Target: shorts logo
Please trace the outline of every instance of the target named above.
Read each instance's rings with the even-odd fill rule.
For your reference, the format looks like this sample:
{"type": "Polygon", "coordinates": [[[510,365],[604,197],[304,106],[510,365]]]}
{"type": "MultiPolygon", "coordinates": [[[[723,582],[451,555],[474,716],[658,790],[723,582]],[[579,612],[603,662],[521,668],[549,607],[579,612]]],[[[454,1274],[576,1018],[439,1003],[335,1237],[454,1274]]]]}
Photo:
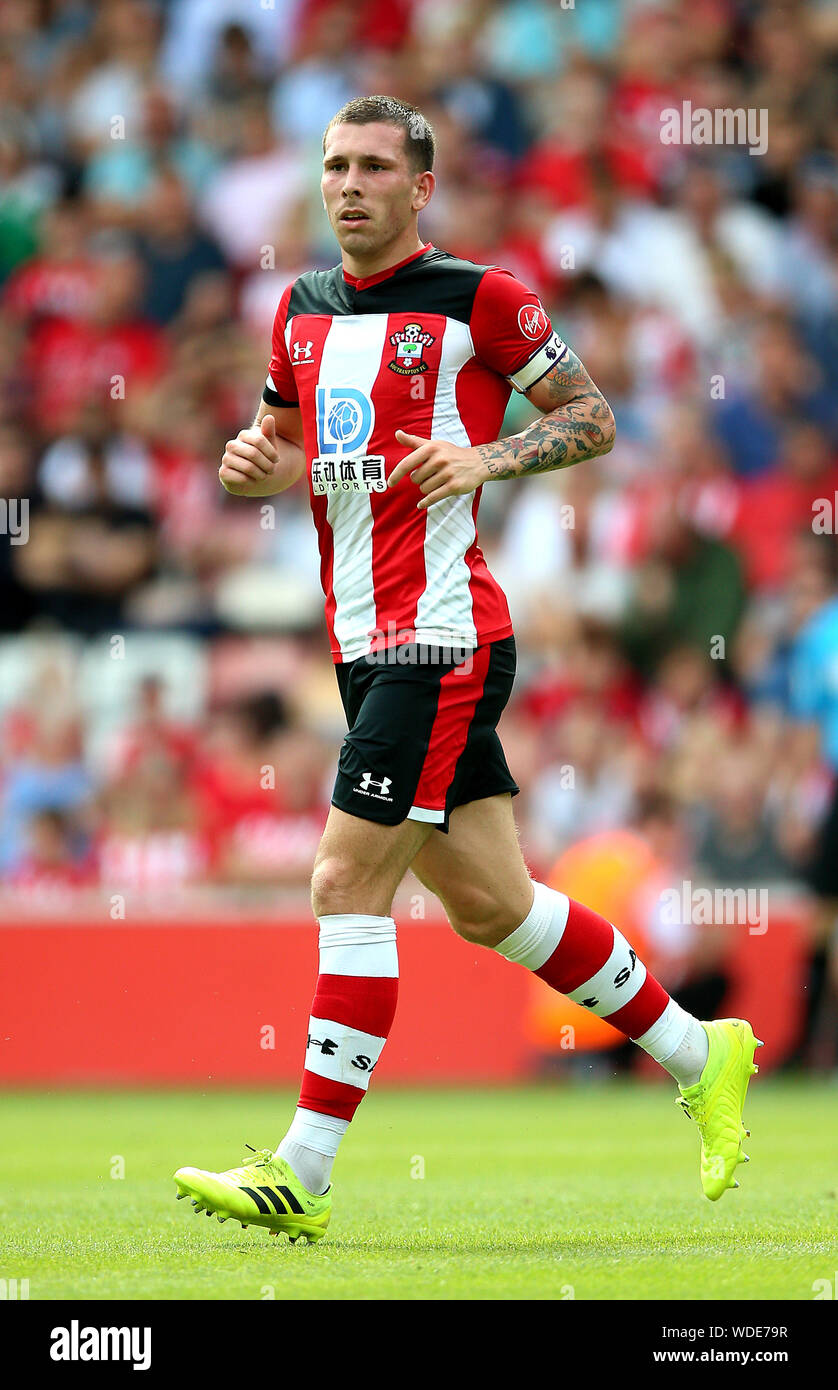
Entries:
{"type": "Polygon", "coordinates": [[[374,427],[375,415],[373,403],[369,396],[355,388],[318,385],[316,389],[316,409],[318,453],[311,466],[312,487],[315,494],[338,492],[385,491],[387,486],[384,470],[385,460],[383,455],[370,455],[365,452],[374,427]]]}
{"type": "Polygon", "coordinates": [[[521,332],[524,336],[534,341],[541,337],[550,326],[547,315],[540,305],[526,305],[521,307],[518,314],[518,325],[521,332]]]}
{"type": "Polygon", "coordinates": [[[389,336],[389,343],[397,348],[395,359],[388,362],[388,368],[395,373],[404,376],[414,376],[428,370],[428,364],[423,358],[424,347],[430,346],[436,341],[435,336],[423,330],[420,323],[411,323],[389,336]]]}
{"type": "Polygon", "coordinates": [[[362,775],[360,785],[352,790],[358,793],[389,801],[394,799],[388,795],[393,779],[386,776],[381,779],[375,779],[369,771],[365,771],[362,775]],[[371,787],[376,787],[379,791],[372,791],[371,787]]]}

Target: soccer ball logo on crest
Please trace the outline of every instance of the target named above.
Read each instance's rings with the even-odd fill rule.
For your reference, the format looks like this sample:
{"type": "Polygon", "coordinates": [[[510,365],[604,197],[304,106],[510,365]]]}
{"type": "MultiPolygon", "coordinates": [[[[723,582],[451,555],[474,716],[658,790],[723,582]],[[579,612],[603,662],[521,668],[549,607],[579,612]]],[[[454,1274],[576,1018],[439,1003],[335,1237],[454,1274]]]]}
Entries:
{"type": "Polygon", "coordinates": [[[350,439],[357,431],[359,423],[359,410],[351,400],[341,400],[331,408],[328,418],[328,427],[333,439],[337,440],[343,443],[350,439]]]}

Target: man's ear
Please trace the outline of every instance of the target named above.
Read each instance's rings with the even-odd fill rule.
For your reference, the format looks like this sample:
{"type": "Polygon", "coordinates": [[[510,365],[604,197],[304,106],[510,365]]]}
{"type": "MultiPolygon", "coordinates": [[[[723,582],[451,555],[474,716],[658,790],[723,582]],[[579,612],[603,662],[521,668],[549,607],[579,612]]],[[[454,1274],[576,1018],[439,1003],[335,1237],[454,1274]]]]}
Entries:
{"type": "Polygon", "coordinates": [[[421,175],[417,182],[413,202],[419,201],[418,207],[414,207],[414,211],[421,211],[429,202],[434,190],[436,181],[432,172],[428,171],[421,175]]]}

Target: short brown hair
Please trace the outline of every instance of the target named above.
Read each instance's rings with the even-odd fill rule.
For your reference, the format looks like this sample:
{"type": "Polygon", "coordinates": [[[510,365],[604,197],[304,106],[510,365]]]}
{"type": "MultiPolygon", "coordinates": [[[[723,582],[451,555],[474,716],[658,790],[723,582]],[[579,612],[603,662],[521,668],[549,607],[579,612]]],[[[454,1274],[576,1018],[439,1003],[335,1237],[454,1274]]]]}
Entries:
{"type": "Polygon", "coordinates": [[[383,123],[396,126],[405,131],[405,150],[412,168],[417,174],[433,169],[435,146],[433,130],[424,115],[414,106],[389,96],[375,95],[356,98],[345,104],[331,120],[323,135],[323,149],[325,153],[327,135],[333,126],[344,123],[359,124],[383,123]]]}

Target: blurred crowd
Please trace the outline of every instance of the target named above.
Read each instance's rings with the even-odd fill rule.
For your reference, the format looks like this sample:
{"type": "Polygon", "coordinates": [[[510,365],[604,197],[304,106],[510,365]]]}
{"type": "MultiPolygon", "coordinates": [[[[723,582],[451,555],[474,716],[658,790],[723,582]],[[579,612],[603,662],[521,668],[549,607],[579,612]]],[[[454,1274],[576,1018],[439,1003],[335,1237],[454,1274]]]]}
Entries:
{"type": "MultiPolygon", "coordinates": [[[[509,597],[519,646],[519,682],[501,731],[516,779],[522,840],[535,872],[546,873],[577,844],[629,832],[672,877],[747,885],[809,881],[838,769],[838,607],[834,520],[838,493],[838,12],[827,0],[625,0],[12,0],[0,5],[0,497],[26,500],[26,535],[7,532],[0,553],[0,868],[4,881],[61,901],[72,885],[170,890],[186,884],[305,885],[326,809],[343,725],[322,622],[315,537],[301,487],[265,507],[226,496],[215,477],[224,442],[252,419],[261,397],[275,308],[289,279],[338,259],[319,201],[320,135],[335,110],[353,95],[383,91],[419,104],[437,132],[438,189],[420,227],[425,238],[460,256],[508,267],[538,292],[616,412],[618,443],[607,459],[526,482],[488,485],[481,508],[482,548],[509,597]],[[767,121],[767,147],[663,143],[661,110],[753,108],[767,121]]],[[[812,948],[825,970],[833,918],[826,912],[812,948]]],[[[523,429],[532,411],[514,397],[504,431],[523,429]]]]}

